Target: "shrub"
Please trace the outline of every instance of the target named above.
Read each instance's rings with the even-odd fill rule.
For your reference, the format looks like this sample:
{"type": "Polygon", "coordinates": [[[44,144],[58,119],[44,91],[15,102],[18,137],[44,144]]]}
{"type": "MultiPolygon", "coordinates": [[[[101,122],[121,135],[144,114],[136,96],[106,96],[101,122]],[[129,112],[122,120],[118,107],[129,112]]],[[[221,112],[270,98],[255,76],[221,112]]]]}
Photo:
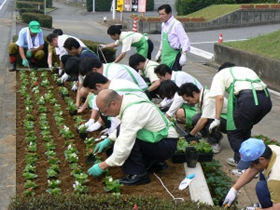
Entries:
{"type": "Polygon", "coordinates": [[[111,5],[112,1],[108,1],[108,0],[107,1],[101,0],[95,0],[95,11],[110,11],[111,9],[111,5]]]}
{"type": "Polygon", "coordinates": [[[33,20],[35,20],[39,22],[41,26],[41,27],[52,28],[52,16],[42,14],[34,13],[24,13],[23,12],[22,17],[23,22],[27,23],[27,24],[33,20]]]}
{"type": "Polygon", "coordinates": [[[16,6],[18,9],[23,8],[37,8],[34,4],[27,2],[16,1],[16,6]]]}
{"type": "Polygon", "coordinates": [[[46,7],[48,8],[52,8],[53,6],[53,0],[46,0],[46,7]]]}
{"type": "Polygon", "coordinates": [[[35,8],[20,8],[19,10],[19,14],[22,15],[24,13],[33,13],[44,14],[44,11],[43,10],[39,10],[35,8]]]}
{"type": "Polygon", "coordinates": [[[154,0],[147,0],[146,3],[146,11],[153,11],[154,9],[154,0]]]}
{"type": "Polygon", "coordinates": [[[93,1],[91,0],[86,0],[86,7],[88,12],[94,11],[93,10],[93,1]]]}
{"type": "MultiPolygon", "coordinates": [[[[77,210],[90,209],[104,209],[108,210],[119,209],[129,210],[134,209],[158,209],[181,210],[185,209],[192,210],[198,210],[198,203],[192,202],[190,201],[178,202],[178,204],[174,204],[174,202],[164,199],[156,197],[135,196],[125,195],[98,195],[93,196],[83,195],[78,196],[76,195],[67,195],[62,195],[56,196],[46,195],[42,195],[31,197],[22,196],[11,198],[10,204],[8,208],[10,210],[20,210],[39,209],[50,210],[57,209],[55,210],[73,209],[77,210]]],[[[199,210],[212,210],[221,209],[218,207],[212,206],[200,203],[199,204],[199,210]]]]}

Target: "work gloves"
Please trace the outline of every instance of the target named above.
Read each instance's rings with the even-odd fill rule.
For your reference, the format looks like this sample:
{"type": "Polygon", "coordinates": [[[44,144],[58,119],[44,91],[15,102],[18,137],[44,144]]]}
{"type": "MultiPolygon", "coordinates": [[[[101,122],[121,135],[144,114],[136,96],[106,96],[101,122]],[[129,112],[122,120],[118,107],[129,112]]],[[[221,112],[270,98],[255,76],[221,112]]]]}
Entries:
{"type": "Polygon", "coordinates": [[[87,128],[94,124],[95,122],[95,120],[93,119],[89,119],[85,124],[85,125],[87,128]]]}
{"type": "Polygon", "coordinates": [[[28,50],[26,52],[26,58],[31,58],[32,56],[32,51],[28,50]]]}
{"type": "Polygon", "coordinates": [[[96,176],[96,177],[101,175],[105,170],[103,170],[100,168],[98,163],[94,165],[88,170],[88,174],[92,176],[96,176]]]}
{"type": "Polygon", "coordinates": [[[215,128],[219,127],[220,123],[220,119],[216,119],[210,124],[209,129],[209,133],[212,133],[212,130],[215,128]]]}
{"type": "Polygon", "coordinates": [[[62,75],[62,74],[64,70],[64,69],[59,68],[59,76],[62,75]]]}
{"type": "Polygon", "coordinates": [[[97,130],[103,125],[101,124],[97,121],[98,122],[96,122],[88,127],[87,130],[88,132],[92,132],[97,130]]]}
{"type": "Polygon", "coordinates": [[[104,44],[98,44],[97,46],[102,49],[106,47],[105,46],[104,44]]]}
{"type": "Polygon", "coordinates": [[[155,61],[157,61],[157,63],[160,59],[161,55],[161,50],[159,50],[156,55],[155,57],[155,61]]]}
{"type": "Polygon", "coordinates": [[[78,86],[75,84],[74,83],[71,89],[73,91],[77,91],[78,90],[78,86]]]}
{"type": "Polygon", "coordinates": [[[187,55],[185,54],[181,54],[181,56],[179,60],[180,67],[181,66],[182,66],[186,65],[187,61],[187,55]]]}
{"type": "Polygon", "coordinates": [[[96,153],[97,150],[99,154],[100,153],[101,153],[110,146],[113,142],[108,138],[104,139],[104,140],[100,142],[96,145],[93,153],[96,153]]]}
{"type": "Polygon", "coordinates": [[[67,80],[69,76],[65,73],[64,73],[61,78],[60,78],[62,83],[66,82],[66,80],[67,80]]]}
{"type": "Polygon", "coordinates": [[[29,67],[29,63],[27,59],[23,59],[22,61],[22,65],[25,67],[29,67]]]}
{"type": "Polygon", "coordinates": [[[229,191],[223,203],[223,205],[226,205],[226,203],[229,207],[235,199],[237,195],[237,191],[232,187],[229,191]]]}

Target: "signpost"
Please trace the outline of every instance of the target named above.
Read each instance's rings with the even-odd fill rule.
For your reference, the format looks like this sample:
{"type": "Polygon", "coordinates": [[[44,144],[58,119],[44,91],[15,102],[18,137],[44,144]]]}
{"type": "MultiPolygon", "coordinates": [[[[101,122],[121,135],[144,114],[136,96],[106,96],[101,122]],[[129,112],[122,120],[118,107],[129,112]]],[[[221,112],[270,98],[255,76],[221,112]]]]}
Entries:
{"type": "Polygon", "coordinates": [[[146,0],[139,0],[138,7],[138,12],[141,12],[142,14],[143,17],[144,15],[144,14],[146,11],[146,0]]]}

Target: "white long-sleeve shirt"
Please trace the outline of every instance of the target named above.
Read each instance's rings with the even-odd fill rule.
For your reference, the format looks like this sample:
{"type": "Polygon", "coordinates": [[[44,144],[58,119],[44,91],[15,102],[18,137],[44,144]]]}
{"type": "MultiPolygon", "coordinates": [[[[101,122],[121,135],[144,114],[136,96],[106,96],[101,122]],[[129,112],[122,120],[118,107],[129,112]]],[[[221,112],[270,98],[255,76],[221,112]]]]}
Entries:
{"type": "MultiPolygon", "coordinates": [[[[153,104],[149,103],[145,103],[135,104],[125,108],[129,103],[139,101],[142,99],[138,97],[133,95],[124,95],[120,110],[120,113],[124,112],[123,113],[121,121],[121,131],[117,139],[116,135],[116,131],[112,133],[109,137],[110,140],[115,141],[114,150],[111,156],[104,161],[110,166],[121,166],[129,156],[133,147],[135,143],[137,133],[140,129],[144,128],[152,132],[160,131],[166,127],[166,124],[159,110],[153,104]]],[[[174,127],[170,126],[168,132],[168,138],[178,138],[178,135],[174,127]]]]}

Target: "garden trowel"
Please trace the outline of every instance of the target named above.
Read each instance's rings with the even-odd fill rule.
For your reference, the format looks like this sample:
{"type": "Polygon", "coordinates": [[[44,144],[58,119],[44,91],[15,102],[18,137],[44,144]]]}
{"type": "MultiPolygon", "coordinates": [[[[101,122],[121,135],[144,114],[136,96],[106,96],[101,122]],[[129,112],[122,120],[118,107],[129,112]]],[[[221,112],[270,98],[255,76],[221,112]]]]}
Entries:
{"type": "Polygon", "coordinates": [[[93,154],[92,152],[87,158],[86,160],[86,164],[89,165],[93,165],[94,164],[96,160],[96,156],[98,153],[93,154]]]}
{"type": "Polygon", "coordinates": [[[188,186],[194,177],[194,174],[193,173],[185,177],[184,181],[183,179],[179,186],[179,190],[183,190],[188,187],[188,186]]]}

